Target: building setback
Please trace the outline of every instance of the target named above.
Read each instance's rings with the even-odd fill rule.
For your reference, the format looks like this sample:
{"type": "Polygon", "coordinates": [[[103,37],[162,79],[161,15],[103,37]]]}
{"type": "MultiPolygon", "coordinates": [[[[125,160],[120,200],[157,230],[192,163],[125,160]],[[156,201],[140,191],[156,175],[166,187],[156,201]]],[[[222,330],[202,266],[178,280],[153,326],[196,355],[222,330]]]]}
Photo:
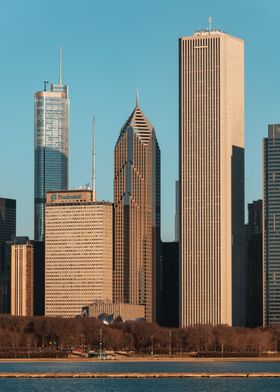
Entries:
{"type": "Polygon", "coordinates": [[[50,84],[50,91],[47,91],[46,84],[44,91],[40,91],[35,93],[34,124],[35,135],[34,140],[35,145],[34,174],[34,188],[35,192],[34,217],[34,239],[40,241],[44,241],[45,233],[45,214],[46,192],[52,190],[68,190],[68,167],[69,147],[68,143],[69,133],[69,97],[68,86],[62,84],[61,65],[60,60],[60,71],[59,84],[50,84]]]}
{"type": "Polygon", "coordinates": [[[280,185],[280,124],[268,125],[268,138],[263,139],[263,325],[272,325],[280,323],[280,229],[280,195],[279,191],[280,185]]]}
{"type": "Polygon", "coordinates": [[[248,223],[246,226],[246,326],[251,328],[263,325],[262,315],[263,317],[263,283],[262,276],[263,272],[262,257],[262,213],[262,200],[258,200],[248,204],[248,223]]]}
{"type": "Polygon", "coordinates": [[[121,130],[115,148],[114,185],[114,269],[113,288],[114,302],[127,303],[135,305],[145,305],[145,317],[147,321],[156,321],[156,278],[159,265],[160,235],[160,152],[154,128],[139,107],[137,99],[135,108],[121,130]]]}
{"type": "Polygon", "coordinates": [[[244,44],[242,40],[219,31],[199,31],[192,36],[179,38],[179,103],[180,107],[179,132],[180,212],[180,322],[182,327],[201,323],[237,325],[245,325],[245,278],[244,255],[244,44]]]}
{"type": "Polygon", "coordinates": [[[45,287],[45,316],[52,316],[73,317],[80,314],[82,308],[96,300],[105,301],[112,301],[112,228],[113,208],[110,202],[92,200],[92,190],[70,190],[66,192],[48,192],[46,208],[46,231],[45,250],[46,264],[45,287]]]}

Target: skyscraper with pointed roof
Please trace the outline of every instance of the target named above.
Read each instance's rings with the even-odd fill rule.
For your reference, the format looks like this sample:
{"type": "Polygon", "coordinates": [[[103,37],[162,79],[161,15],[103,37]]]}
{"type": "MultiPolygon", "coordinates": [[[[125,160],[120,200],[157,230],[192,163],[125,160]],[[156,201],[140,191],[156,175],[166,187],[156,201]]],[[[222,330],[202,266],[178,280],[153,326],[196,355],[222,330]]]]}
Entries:
{"type": "Polygon", "coordinates": [[[60,49],[59,78],[59,83],[55,84],[51,83],[49,92],[47,89],[47,83],[46,81],[44,91],[35,92],[34,125],[35,136],[34,141],[35,156],[34,165],[34,197],[34,236],[35,240],[43,241],[45,237],[45,204],[47,191],[64,190],[68,190],[68,166],[69,148],[68,144],[69,132],[69,99],[68,86],[62,83],[62,58],[60,49]]]}
{"type": "Polygon", "coordinates": [[[145,305],[145,318],[149,321],[156,321],[156,296],[157,284],[156,279],[159,262],[160,232],[160,152],[154,128],[139,107],[138,95],[135,108],[121,130],[115,148],[114,191],[114,253],[113,292],[114,302],[120,302],[138,305],[145,305]]]}

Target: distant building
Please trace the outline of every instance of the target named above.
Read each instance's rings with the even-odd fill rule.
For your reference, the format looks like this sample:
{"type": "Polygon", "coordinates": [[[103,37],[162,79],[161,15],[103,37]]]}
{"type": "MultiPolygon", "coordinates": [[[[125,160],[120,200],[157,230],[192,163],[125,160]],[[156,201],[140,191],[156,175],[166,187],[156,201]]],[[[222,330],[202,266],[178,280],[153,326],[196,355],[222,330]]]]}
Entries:
{"type": "Polygon", "coordinates": [[[96,301],[88,306],[83,308],[83,313],[90,317],[100,318],[106,322],[109,323],[119,318],[123,321],[139,319],[144,319],[145,315],[145,306],[141,305],[136,305],[124,303],[117,303],[98,301],[96,301]]]}
{"type": "Polygon", "coordinates": [[[34,239],[40,241],[44,241],[45,233],[45,212],[46,192],[52,190],[68,190],[69,142],[69,97],[68,86],[62,84],[61,61],[60,62],[60,69],[59,84],[50,84],[50,91],[47,90],[46,85],[44,91],[38,91],[35,95],[35,107],[34,111],[35,117],[34,121],[35,141],[35,160],[34,158],[35,182],[34,186],[35,192],[34,221],[34,239]]]}
{"type": "Polygon", "coordinates": [[[180,326],[185,327],[197,324],[226,324],[236,326],[245,325],[245,274],[244,251],[244,44],[243,40],[210,28],[206,31],[199,31],[190,36],[180,38],[179,43],[179,115],[179,130],[180,242],[180,326]]]}
{"type": "Polygon", "coordinates": [[[11,315],[16,316],[33,316],[34,296],[34,251],[33,244],[29,241],[28,237],[16,237],[14,241],[10,244],[11,248],[11,315]]]}
{"type": "Polygon", "coordinates": [[[246,226],[246,326],[251,328],[263,325],[263,275],[262,252],[262,243],[263,239],[262,232],[262,200],[258,200],[248,204],[248,223],[246,226]]]}
{"type": "Polygon", "coordinates": [[[46,257],[45,294],[45,316],[52,316],[73,317],[80,314],[82,308],[96,300],[107,301],[112,301],[112,279],[113,251],[112,244],[113,208],[112,203],[103,201],[93,201],[92,190],[70,190],[69,191],[47,192],[46,217],[46,232],[45,253],[46,257]]]}
{"type": "Polygon", "coordinates": [[[154,128],[140,108],[137,99],[135,108],[121,130],[115,148],[114,157],[115,161],[114,172],[114,282],[114,303],[126,303],[136,305],[145,305],[145,317],[147,321],[156,321],[156,303],[157,281],[160,253],[160,152],[154,128]]]}
{"type": "Polygon", "coordinates": [[[272,124],[268,126],[268,137],[263,140],[263,281],[263,288],[264,292],[263,297],[263,325],[271,325],[280,324],[280,190],[280,124],[272,124]]]}
{"type": "Polygon", "coordinates": [[[10,267],[10,273],[9,284],[10,290],[8,296],[8,301],[9,307],[6,312],[18,316],[35,316],[44,315],[44,284],[45,280],[44,259],[44,243],[42,242],[29,240],[29,237],[14,237],[13,241],[7,241],[5,245],[5,255],[7,263],[10,267]]]}
{"type": "Polygon", "coordinates": [[[180,211],[179,200],[180,190],[179,186],[179,182],[178,179],[175,183],[175,199],[176,197],[175,204],[175,242],[179,242],[180,234],[180,211]]]}
{"type": "Polygon", "coordinates": [[[157,321],[160,326],[171,327],[177,328],[179,325],[179,242],[162,242],[161,245],[160,281],[159,296],[159,304],[158,317],[157,321]]]}
{"type": "Polygon", "coordinates": [[[11,240],[16,234],[16,200],[4,198],[0,198],[0,313],[10,313],[10,258],[8,254],[9,250],[6,246],[5,242],[11,240]]]}
{"type": "Polygon", "coordinates": [[[12,237],[16,235],[16,200],[12,199],[2,198],[0,198],[0,242],[7,241],[12,239],[12,237]]]}

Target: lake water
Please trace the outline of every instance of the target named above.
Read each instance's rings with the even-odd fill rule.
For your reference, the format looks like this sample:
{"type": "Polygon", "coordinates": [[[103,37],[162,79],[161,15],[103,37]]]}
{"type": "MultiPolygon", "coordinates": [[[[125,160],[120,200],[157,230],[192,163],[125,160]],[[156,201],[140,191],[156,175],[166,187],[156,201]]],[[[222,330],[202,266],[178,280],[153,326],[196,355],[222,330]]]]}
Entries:
{"type": "MultiPolygon", "coordinates": [[[[245,391],[247,392],[280,391],[280,379],[249,379],[244,379],[0,379],[0,391],[11,392],[17,391],[26,392],[88,392],[92,391],[101,392],[193,392],[199,391],[204,392],[212,391],[219,392],[234,392],[245,391]]],[[[192,362],[188,363],[174,362],[134,362],[129,363],[113,362],[103,362],[101,363],[89,362],[84,363],[80,362],[75,363],[63,362],[53,363],[55,362],[32,362],[30,363],[0,363],[0,372],[280,372],[280,363],[272,362],[222,362],[214,363],[192,362]]]]}

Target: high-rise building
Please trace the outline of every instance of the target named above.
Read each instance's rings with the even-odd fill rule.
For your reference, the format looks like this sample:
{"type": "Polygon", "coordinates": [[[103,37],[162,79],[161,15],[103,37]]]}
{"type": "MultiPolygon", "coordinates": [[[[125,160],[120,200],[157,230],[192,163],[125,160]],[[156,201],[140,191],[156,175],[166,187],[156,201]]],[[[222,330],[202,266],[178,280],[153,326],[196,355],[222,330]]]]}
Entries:
{"type": "Polygon", "coordinates": [[[44,91],[35,92],[35,120],[34,122],[35,136],[34,140],[35,144],[35,158],[34,162],[35,168],[35,177],[34,190],[35,194],[34,223],[34,238],[39,241],[43,241],[45,236],[45,211],[46,191],[68,190],[68,168],[69,148],[68,144],[69,132],[69,99],[68,86],[62,84],[61,60],[60,56],[60,71],[59,84],[50,84],[50,89],[48,92],[46,82],[44,91]]]}
{"type": "Polygon", "coordinates": [[[246,305],[246,326],[251,328],[263,325],[262,317],[263,315],[263,282],[262,277],[263,273],[262,254],[262,209],[262,200],[258,200],[248,204],[248,222],[246,226],[246,305]]]}
{"type": "Polygon", "coordinates": [[[10,258],[8,254],[8,249],[5,242],[11,240],[16,234],[16,200],[4,198],[0,198],[0,313],[9,313],[10,311],[10,258]]]}
{"type": "Polygon", "coordinates": [[[72,317],[81,314],[82,308],[97,300],[102,301],[112,301],[112,297],[113,231],[113,208],[112,203],[103,201],[94,201],[92,191],[88,190],[68,190],[70,191],[47,192],[46,216],[45,261],[45,316],[53,316],[72,317]]]}
{"type": "Polygon", "coordinates": [[[266,325],[280,324],[280,229],[280,191],[280,124],[268,125],[268,137],[263,140],[263,324],[266,325]]]}
{"type": "Polygon", "coordinates": [[[162,242],[161,245],[160,270],[160,284],[158,292],[159,297],[158,306],[158,317],[157,321],[160,326],[171,327],[177,328],[179,325],[179,242],[162,242]]]}
{"type": "Polygon", "coordinates": [[[180,234],[180,204],[179,200],[180,190],[179,183],[178,179],[175,183],[175,199],[176,197],[175,206],[175,242],[179,242],[180,234]]]}
{"type": "Polygon", "coordinates": [[[2,198],[0,198],[0,242],[7,241],[12,239],[12,237],[16,235],[16,200],[12,199],[2,198]]]}
{"type": "Polygon", "coordinates": [[[34,250],[32,242],[29,241],[28,237],[16,237],[10,245],[11,247],[11,315],[16,316],[33,316],[34,292],[34,250]]]}
{"type": "Polygon", "coordinates": [[[145,305],[145,318],[149,321],[156,321],[156,292],[160,251],[160,152],[154,128],[139,107],[137,99],[135,108],[121,130],[115,148],[114,185],[114,253],[113,294],[114,302],[127,303],[138,305],[145,305]]]}
{"type": "Polygon", "coordinates": [[[180,323],[182,327],[199,323],[241,325],[245,323],[244,218],[244,44],[242,40],[219,31],[210,30],[197,32],[191,36],[179,38],[179,64],[180,78],[179,82],[180,128],[179,134],[180,210],[180,323]]]}

